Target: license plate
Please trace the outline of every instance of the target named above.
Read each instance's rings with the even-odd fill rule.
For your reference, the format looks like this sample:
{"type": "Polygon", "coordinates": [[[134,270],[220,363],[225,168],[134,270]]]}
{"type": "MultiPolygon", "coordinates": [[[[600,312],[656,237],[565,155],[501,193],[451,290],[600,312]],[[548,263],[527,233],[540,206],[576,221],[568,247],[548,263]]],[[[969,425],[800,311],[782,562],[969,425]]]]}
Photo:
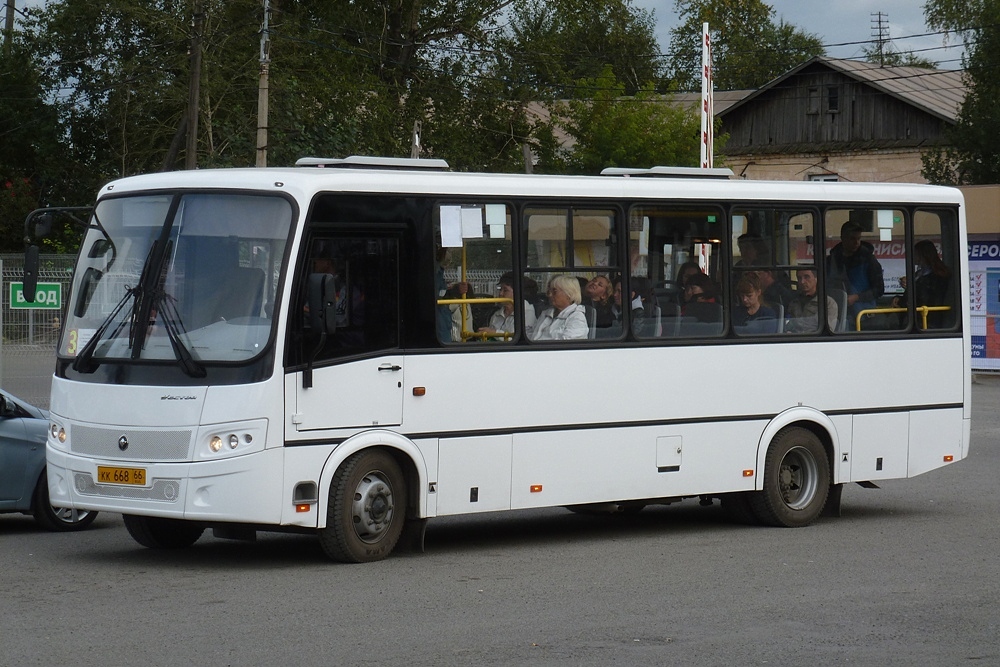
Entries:
{"type": "Polygon", "coordinates": [[[98,483],[107,484],[140,485],[144,486],[146,483],[146,473],[145,469],[137,468],[129,468],[98,466],[98,483]]]}

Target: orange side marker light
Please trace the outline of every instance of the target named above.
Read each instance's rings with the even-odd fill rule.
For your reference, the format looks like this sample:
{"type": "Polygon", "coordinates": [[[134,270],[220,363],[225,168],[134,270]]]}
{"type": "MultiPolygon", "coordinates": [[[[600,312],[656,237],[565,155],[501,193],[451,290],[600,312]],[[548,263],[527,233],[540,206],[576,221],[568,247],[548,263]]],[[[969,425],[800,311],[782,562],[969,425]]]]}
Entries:
{"type": "Polygon", "coordinates": [[[743,477],[753,477],[755,471],[752,469],[744,469],[742,475],[743,473],[743,477]]]}
{"type": "Polygon", "coordinates": [[[424,396],[426,393],[426,388],[422,386],[417,387],[413,387],[412,392],[413,396],[424,396]]]}
{"type": "Polygon", "coordinates": [[[944,455],[943,459],[945,463],[949,463],[954,461],[954,456],[952,455],[944,455]]]}
{"type": "Polygon", "coordinates": [[[538,484],[534,485],[530,485],[530,492],[533,493],[538,493],[542,491],[542,485],[538,484]]]}
{"type": "Polygon", "coordinates": [[[296,512],[300,513],[309,512],[311,508],[311,504],[296,504],[296,512]]]}

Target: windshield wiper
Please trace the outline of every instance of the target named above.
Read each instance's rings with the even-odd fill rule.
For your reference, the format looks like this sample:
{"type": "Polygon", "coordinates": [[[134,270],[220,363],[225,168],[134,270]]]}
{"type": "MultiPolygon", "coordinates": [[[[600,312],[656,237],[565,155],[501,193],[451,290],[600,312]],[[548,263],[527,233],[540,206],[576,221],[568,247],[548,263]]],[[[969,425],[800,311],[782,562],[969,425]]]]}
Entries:
{"type": "MultiPolygon", "coordinates": [[[[140,339],[145,339],[136,328],[136,320],[143,305],[143,286],[146,284],[152,261],[160,240],[154,240],[149,250],[140,275],[138,285],[134,288],[126,286],[126,293],[108,316],[102,323],[88,342],[78,354],[73,363],[74,370],[83,373],[94,373],[101,363],[94,359],[95,350],[105,338],[105,333],[127,303],[131,300],[132,304],[128,317],[122,319],[108,339],[113,340],[119,336],[126,323],[130,324],[129,337],[130,348],[140,339]]],[[[147,320],[149,308],[146,306],[147,320]]]]}
{"type": "MultiPolygon", "coordinates": [[[[104,335],[111,324],[131,298],[133,302],[133,313],[135,309],[135,304],[138,300],[139,287],[133,288],[126,286],[126,293],[110,314],[102,323],[88,342],[78,354],[74,360],[72,365],[75,371],[88,374],[95,372],[100,365],[94,358],[94,354],[101,341],[105,339],[104,335]]],[[[124,318],[118,325],[110,338],[114,339],[119,335],[129,318],[124,318]]]]}
{"type": "Polygon", "coordinates": [[[181,334],[187,333],[176,307],[176,299],[160,289],[154,299],[154,303],[157,308],[158,314],[162,320],[169,341],[182,370],[190,377],[201,378],[205,377],[207,373],[205,368],[193,355],[182,339],[181,334]]]}

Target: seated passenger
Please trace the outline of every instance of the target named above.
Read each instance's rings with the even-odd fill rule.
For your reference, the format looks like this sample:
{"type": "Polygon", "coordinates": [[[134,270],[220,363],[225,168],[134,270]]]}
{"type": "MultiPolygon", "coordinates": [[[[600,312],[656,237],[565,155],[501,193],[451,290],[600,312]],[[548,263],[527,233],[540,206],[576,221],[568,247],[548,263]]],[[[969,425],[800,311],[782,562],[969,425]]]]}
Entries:
{"type": "Polygon", "coordinates": [[[596,312],[596,327],[601,328],[611,327],[614,322],[614,317],[612,312],[613,296],[612,282],[606,275],[598,275],[586,283],[584,290],[585,294],[584,303],[594,308],[596,312]]]}
{"type": "MultiPolygon", "coordinates": [[[[818,297],[817,290],[818,284],[816,270],[811,268],[799,268],[798,273],[798,291],[788,306],[787,314],[790,319],[784,330],[788,332],[817,332],[819,323],[818,312],[818,297]]],[[[839,313],[836,301],[827,295],[826,300],[826,311],[828,327],[832,331],[836,331],[839,313]]]]}
{"type": "Polygon", "coordinates": [[[685,291],[685,302],[681,312],[682,316],[693,318],[700,322],[720,322],[722,315],[718,290],[715,284],[708,275],[700,273],[689,278],[685,291]]]}
{"type": "Polygon", "coordinates": [[[776,319],[777,315],[775,311],[762,303],[762,296],[763,290],[759,275],[755,272],[746,272],[736,285],[735,293],[740,303],[733,310],[733,326],[745,326],[754,321],[768,319],[776,319]]]}
{"type": "MultiPolygon", "coordinates": [[[[951,274],[951,270],[942,261],[933,242],[928,240],[921,240],[914,245],[914,287],[913,292],[916,307],[948,305],[947,298],[951,274]]],[[[927,328],[943,328],[949,320],[947,311],[935,311],[928,313],[927,328]]],[[[918,326],[923,326],[923,318],[918,314],[918,326]]],[[[905,292],[901,304],[906,305],[905,292]]]]}
{"type": "MultiPolygon", "coordinates": [[[[504,303],[491,315],[488,326],[481,327],[477,330],[482,332],[515,334],[514,302],[504,303]]],[[[498,280],[498,297],[514,299],[514,272],[506,272],[498,280]]],[[[525,332],[530,338],[536,319],[535,310],[527,300],[523,302],[525,332]]]]}
{"type": "Polygon", "coordinates": [[[551,306],[542,312],[541,316],[536,320],[531,339],[536,341],[551,340],[586,339],[589,335],[589,328],[584,308],[581,304],[581,294],[578,280],[572,276],[558,275],[551,279],[547,292],[551,306]]]}
{"type": "Polygon", "coordinates": [[[687,300],[687,296],[685,292],[687,286],[693,276],[704,275],[703,271],[697,262],[693,261],[689,261],[682,264],[679,268],[674,286],[675,290],[674,299],[679,307],[683,307],[687,300]]]}
{"type": "Polygon", "coordinates": [[[762,302],[775,306],[780,305],[787,310],[796,294],[789,287],[787,283],[788,277],[785,272],[778,272],[771,269],[762,269],[757,272],[760,278],[763,289],[762,302]]]}

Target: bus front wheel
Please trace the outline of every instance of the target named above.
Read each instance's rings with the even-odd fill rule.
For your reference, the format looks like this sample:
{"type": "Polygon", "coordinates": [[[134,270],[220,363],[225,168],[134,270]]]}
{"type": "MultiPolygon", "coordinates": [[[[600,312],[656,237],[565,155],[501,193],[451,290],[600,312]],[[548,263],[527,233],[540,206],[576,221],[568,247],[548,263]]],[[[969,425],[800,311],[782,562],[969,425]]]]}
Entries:
{"type": "Polygon", "coordinates": [[[204,531],[204,526],[199,524],[181,520],[131,515],[123,515],[123,519],[126,529],[134,540],[142,546],[153,549],[180,549],[189,547],[197,541],[204,531]]]}
{"type": "Polygon", "coordinates": [[[387,557],[400,538],[406,514],[406,497],[405,478],[397,462],[389,453],[379,450],[365,450],[352,455],[337,470],[331,483],[326,526],[319,534],[323,550],[331,558],[338,561],[355,563],[376,561],[387,557]]]}
{"type": "Polygon", "coordinates": [[[809,525],[820,515],[825,504],[830,486],[830,469],[825,449],[817,436],[807,429],[793,426],[779,431],[770,444],[765,459],[763,490],[750,495],[750,505],[753,512],[761,523],[774,526],[797,527],[809,525]]]}

